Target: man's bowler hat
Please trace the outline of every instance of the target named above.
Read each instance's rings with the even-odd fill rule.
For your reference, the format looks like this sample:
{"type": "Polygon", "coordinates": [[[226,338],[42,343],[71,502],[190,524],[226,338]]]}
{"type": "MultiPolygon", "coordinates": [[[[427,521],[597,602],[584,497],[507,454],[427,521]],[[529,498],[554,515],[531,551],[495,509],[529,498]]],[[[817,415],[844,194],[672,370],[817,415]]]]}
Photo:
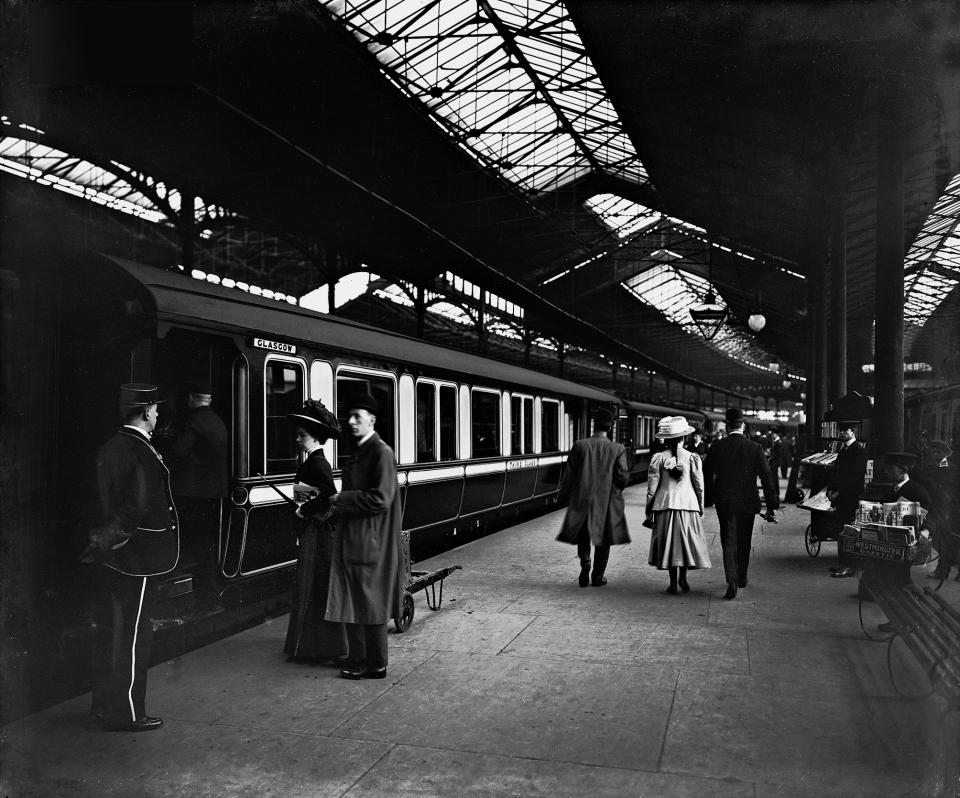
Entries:
{"type": "Polygon", "coordinates": [[[595,426],[602,430],[609,430],[612,426],[614,421],[614,417],[610,410],[602,407],[596,410],[593,415],[595,426]]]}
{"type": "Polygon", "coordinates": [[[212,395],[213,392],[211,383],[203,381],[191,381],[186,384],[186,390],[188,394],[197,395],[212,395]]]}
{"type": "Polygon", "coordinates": [[[353,397],[348,403],[347,408],[351,410],[365,409],[373,415],[377,415],[379,411],[379,407],[375,398],[369,394],[362,394],[353,397]]]}
{"type": "Polygon", "coordinates": [[[314,438],[332,438],[339,439],[341,428],[336,416],[325,407],[322,402],[315,400],[307,400],[301,410],[297,413],[290,414],[289,418],[299,425],[304,427],[314,438]]]}
{"type": "Polygon", "coordinates": [[[163,402],[164,400],[160,398],[160,392],[158,387],[150,384],[142,383],[128,383],[120,386],[119,400],[122,405],[133,406],[147,406],[163,402]]]}
{"type": "Polygon", "coordinates": [[[725,417],[727,424],[735,424],[741,422],[744,418],[742,410],[737,407],[731,407],[726,410],[725,417]]]}
{"type": "Polygon", "coordinates": [[[900,451],[893,452],[884,452],[881,456],[882,460],[889,465],[895,465],[908,468],[914,465],[917,459],[917,455],[913,453],[900,451]]]}

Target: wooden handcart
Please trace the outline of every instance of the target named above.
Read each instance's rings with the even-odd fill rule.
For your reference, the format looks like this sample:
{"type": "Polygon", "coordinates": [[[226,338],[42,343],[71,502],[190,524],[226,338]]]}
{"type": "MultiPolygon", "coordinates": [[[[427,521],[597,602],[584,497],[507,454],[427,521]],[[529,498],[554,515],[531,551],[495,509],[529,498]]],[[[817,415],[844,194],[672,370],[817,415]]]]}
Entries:
{"type": "Polygon", "coordinates": [[[414,593],[424,590],[428,608],[434,611],[439,609],[443,600],[443,583],[446,577],[463,567],[459,565],[448,566],[431,572],[411,570],[410,532],[401,532],[401,555],[400,559],[401,581],[405,585],[399,617],[393,619],[397,633],[403,633],[409,629],[414,617],[415,611],[414,593]]]}

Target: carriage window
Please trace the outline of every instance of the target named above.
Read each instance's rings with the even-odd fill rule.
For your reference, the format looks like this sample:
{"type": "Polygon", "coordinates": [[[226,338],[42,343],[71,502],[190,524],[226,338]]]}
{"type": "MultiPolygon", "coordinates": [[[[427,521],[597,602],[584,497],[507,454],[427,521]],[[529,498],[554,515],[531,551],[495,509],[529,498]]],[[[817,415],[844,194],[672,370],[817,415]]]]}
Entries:
{"type": "Polygon", "coordinates": [[[500,393],[490,393],[482,391],[472,391],[471,400],[473,457],[493,457],[499,455],[500,425],[500,393]]]}
{"type": "Polygon", "coordinates": [[[457,458],[456,444],[457,434],[457,390],[455,386],[449,385],[441,385],[439,389],[440,442],[440,461],[453,460],[457,458]]]}
{"type": "Polygon", "coordinates": [[[617,417],[616,432],[616,440],[628,447],[632,443],[630,426],[628,417],[625,415],[621,415],[617,417]]]}
{"type": "Polygon", "coordinates": [[[433,462],[436,458],[436,448],[435,444],[436,432],[436,409],[435,402],[436,386],[430,383],[420,382],[416,388],[416,444],[417,448],[416,463],[433,462]]]}
{"type": "Polygon", "coordinates": [[[559,405],[556,401],[542,401],[541,452],[550,452],[559,450],[559,405]]]}
{"type": "Polygon", "coordinates": [[[265,366],[265,432],[266,442],[265,461],[266,473],[283,473],[295,471],[299,461],[296,443],[292,427],[287,416],[300,410],[305,399],[305,370],[301,364],[270,359],[265,366]]]}
{"type": "Polygon", "coordinates": [[[336,388],[337,415],[343,431],[340,443],[337,448],[337,468],[342,468],[346,460],[354,454],[356,448],[348,422],[351,401],[360,395],[369,394],[376,400],[378,407],[376,415],[375,430],[379,437],[396,452],[394,404],[395,386],[392,377],[351,372],[341,372],[337,375],[336,388]]]}
{"type": "Polygon", "coordinates": [[[518,455],[532,452],[533,428],[533,401],[531,397],[511,396],[511,454],[518,455]]]}

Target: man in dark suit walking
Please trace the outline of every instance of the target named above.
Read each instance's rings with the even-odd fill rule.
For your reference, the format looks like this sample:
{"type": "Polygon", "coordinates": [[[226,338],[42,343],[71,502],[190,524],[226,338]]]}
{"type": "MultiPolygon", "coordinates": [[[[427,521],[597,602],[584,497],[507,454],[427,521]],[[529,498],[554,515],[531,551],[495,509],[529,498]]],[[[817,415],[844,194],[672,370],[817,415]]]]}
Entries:
{"type": "Polygon", "coordinates": [[[725,576],[727,583],[726,600],[735,598],[739,588],[746,587],[750,555],[754,517],[762,509],[756,479],[761,479],[769,517],[772,521],[774,511],[779,507],[777,486],[761,445],[748,439],[744,433],[745,424],[742,412],[737,408],[729,408],[726,414],[728,436],[712,444],[705,465],[705,482],[713,498],[719,521],[725,576]]]}
{"type": "Polygon", "coordinates": [[[187,385],[189,414],[170,441],[161,448],[171,468],[172,488],[181,523],[181,537],[185,552],[196,565],[193,575],[193,588],[199,609],[217,608],[219,595],[217,580],[221,501],[228,493],[228,433],[224,423],[212,408],[212,388],[209,383],[193,382],[187,385]]]}
{"type": "Polygon", "coordinates": [[[169,472],[150,441],[158,416],[159,389],[149,384],[135,383],[120,387],[120,410],[124,424],[100,450],[97,459],[97,480],[102,524],[94,530],[83,561],[101,563],[101,573],[109,592],[113,637],[112,650],[93,694],[92,718],[116,731],[146,731],[162,727],[162,719],[145,715],[146,682],[153,630],[149,612],[156,595],[155,577],[173,570],[179,558],[179,538],[177,517],[170,488],[169,472]]]}

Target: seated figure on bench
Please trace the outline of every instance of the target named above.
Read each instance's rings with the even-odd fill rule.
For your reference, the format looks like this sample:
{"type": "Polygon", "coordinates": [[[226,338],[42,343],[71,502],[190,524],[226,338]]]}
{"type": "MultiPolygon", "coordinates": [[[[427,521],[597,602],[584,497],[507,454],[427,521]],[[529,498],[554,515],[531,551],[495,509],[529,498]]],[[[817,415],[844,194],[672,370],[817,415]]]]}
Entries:
{"type": "MultiPolygon", "coordinates": [[[[920,483],[910,478],[910,471],[916,459],[916,455],[905,452],[886,452],[881,457],[889,479],[893,484],[891,491],[883,497],[883,502],[890,503],[902,500],[917,503],[929,512],[931,508],[931,500],[928,492],[920,483]]],[[[865,568],[864,581],[869,582],[883,581],[889,584],[902,585],[911,584],[910,562],[900,563],[870,562],[865,568]]],[[[882,631],[894,631],[895,627],[888,622],[877,627],[882,631]]]]}

